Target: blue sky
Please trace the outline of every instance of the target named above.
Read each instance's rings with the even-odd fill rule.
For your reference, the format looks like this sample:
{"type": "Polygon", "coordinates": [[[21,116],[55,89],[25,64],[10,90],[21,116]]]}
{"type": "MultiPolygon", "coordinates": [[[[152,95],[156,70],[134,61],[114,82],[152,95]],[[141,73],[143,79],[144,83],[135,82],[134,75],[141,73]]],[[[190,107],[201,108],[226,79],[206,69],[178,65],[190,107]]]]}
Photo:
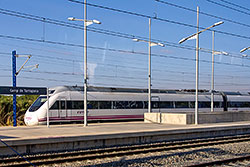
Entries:
{"type": "MultiPolygon", "coordinates": [[[[223,19],[225,23],[213,29],[223,32],[215,32],[215,50],[229,52],[231,55],[215,55],[215,89],[230,91],[250,91],[249,83],[250,79],[250,57],[243,58],[239,52],[242,48],[250,46],[249,20],[250,14],[250,1],[242,0],[161,0],[163,1],[194,10],[199,6],[201,12],[228,19],[241,24],[235,24],[223,19]],[[216,2],[240,10],[239,12],[211,3],[216,2]],[[234,3],[247,9],[240,8],[225,2],[234,3]]],[[[0,86],[7,86],[12,85],[11,50],[16,50],[18,54],[31,54],[32,56],[27,65],[39,64],[39,68],[31,71],[23,69],[17,77],[17,86],[39,86],[82,85],[83,77],[83,48],[78,46],[72,46],[58,45],[45,42],[33,42],[26,40],[19,40],[0,37],[0,86]]],[[[89,85],[97,86],[139,88],[147,88],[148,64],[148,48],[147,43],[141,42],[136,43],[130,39],[89,31],[88,36],[88,63],[89,85]],[[93,49],[94,46],[101,49],[93,49]]],[[[82,26],[83,22],[71,22],[66,19],[70,17],[83,18],[83,5],[65,0],[0,0],[0,18],[1,22],[0,35],[5,36],[17,37],[65,43],[83,46],[83,30],[52,24],[32,20],[9,15],[15,13],[3,14],[4,9],[37,16],[48,19],[52,19],[82,26]]],[[[195,28],[153,19],[152,24],[152,39],[167,44],[164,48],[157,46],[152,47],[152,88],[169,89],[195,89],[195,81],[195,40],[191,40],[179,45],[179,40],[196,32],[195,28]]],[[[88,0],[88,3],[132,12],[167,20],[196,26],[196,13],[181,9],[152,0],[101,0],[88,0]]],[[[143,17],[135,16],[94,7],[88,5],[88,19],[94,19],[102,21],[101,25],[91,25],[90,28],[96,28],[107,31],[127,34],[131,37],[137,36],[148,39],[148,19],[143,17]]],[[[211,71],[211,54],[200,51],[200,89],[210,89],[211,71]]],[[[211,50],[212,44],[212,31],[206,31],[200,35],[200,47],[204,50],[211,50]]],[[[207,27],[221,20],[200,14],[200,27],[207,27]]],[[[18,70],[26,58],[17,58],[17,68],[18,70]]],[[[250,55],[250,49],[244,53],[250,55]]]]}

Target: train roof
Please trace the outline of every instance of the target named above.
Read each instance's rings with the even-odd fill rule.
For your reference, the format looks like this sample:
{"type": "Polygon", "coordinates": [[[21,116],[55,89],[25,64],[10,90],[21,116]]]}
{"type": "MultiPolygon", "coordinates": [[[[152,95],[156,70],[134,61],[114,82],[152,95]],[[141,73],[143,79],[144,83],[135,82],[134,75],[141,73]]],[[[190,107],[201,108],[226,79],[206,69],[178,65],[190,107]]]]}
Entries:
{"type": "MultiPolygon", "coordinates": [[[[88,89],[88,91],[93,92],[118,92],[123,93],[121,92],[130,93],[147,93],[148,89],[129,88],[123,88],[105,87],[99,87],[89,86],[88,89]]],[[[57,86],[59,87],[55,87],[48,89],[50,90],[50,94],[66,91],[84,91],[84,88],[79,86],[57,86]]],[[[152,89],[151,92],[154,93],[161,93],[178,94],[183,94],[187,93],[190,94],[194,94],[195,92],[195,90],[191,90],[186,89],[180,90],[176,90],[158,89],[152,89]]],[[[205,94],[210,94],[209,91],[210,90],[199,90],[199,92],[201,92],[205,94]]],[[[215,92],[215,94],[218,93],[220,92],[215,92]]]]}
{"type": "MultiPolygon", "coordinates": [[[[148,89],[129,88],[124,88],[106,87],[99,87],[89,86],[88,89],[88,91],[99,92],[118,92],[135,93],[147,93],[148,89]]],[[[55,92],[70,91],[84,91],[84,88],[79,86],[60,86],[51,88],[50,89],[51,92],[57,91],[55,92]]],[[[172,94],[180,93],[190,92],[189,93],[192,91],[182,90],[173,90],[155,89],[151,89],[152,93],[174,93],[172,94]]],[[[204,92],[203,90],[202,92],[204,92]]]]}
{"type": "MultiPolygon", "coordinates": [[[[148,89],[130,88],[124,88],[106,87],[99,87],[89,86],[88,89],[88,91],[93,92],[115,92],[138,93],[147,93],[148,91],[148,89]]],[[[159,93],[178,94],[195,94],[195,89],[182,89],[178,90],[160,89],[152,89],[151,92],[154,93],[159,93]]],[[[65,91],[84,91],[84,88],[81,86],[59,86],[51,88],[50,89],[50,94],[57,93],[65,91]]],[[[250,92],[232,92],[216,91],[213,93],[217,94],[232,95],[250,95],[250,92]]],[[[199,93],[201,93],[205,95],[208,94],[210,94],[210,90],[199,90],[199,93]]]]}
{"type": "Polygon", "coordinates": [[[226,95],[250,95],[250,93],[248,92],[222,92],[226,95]]]}

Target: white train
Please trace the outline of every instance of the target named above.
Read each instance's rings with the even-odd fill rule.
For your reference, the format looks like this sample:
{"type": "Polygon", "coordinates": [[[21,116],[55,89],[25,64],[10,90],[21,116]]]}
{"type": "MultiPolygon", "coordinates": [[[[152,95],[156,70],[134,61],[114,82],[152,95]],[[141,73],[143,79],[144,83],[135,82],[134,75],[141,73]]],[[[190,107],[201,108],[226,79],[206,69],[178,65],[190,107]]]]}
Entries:
{"type": "MultiPolygon", "coordinates": [[[[148,95],[146,89],[105,88],[99,87],[88,87],[88,120],[106,120],[139,119],[143,119],[143,114],[148,111],[148,95]]],[[[83,91],[82,87],[61,86],[50,89],[49,98],[49,122],[60,122],[83,121],[84,106],[83,99],[83,91]]],[[[190,91],[162,90],[152,90],[152,112],[193,112],[195,104],[195,93],[190,91]]],[[[250,110],[250,94],[246,94],[229,92],[215,92],[214,99],[214,111],[229,111],[250,110]]],[[[31,125],[46,124],[47,120],[47,96],[40,96],[31,106],[27,111],[24,118],[26,125],[31,125]]],[[[207,90],[199,93],[199,111],[203,112],[206,111],[210,111],[210,94],[207,90]]]]}

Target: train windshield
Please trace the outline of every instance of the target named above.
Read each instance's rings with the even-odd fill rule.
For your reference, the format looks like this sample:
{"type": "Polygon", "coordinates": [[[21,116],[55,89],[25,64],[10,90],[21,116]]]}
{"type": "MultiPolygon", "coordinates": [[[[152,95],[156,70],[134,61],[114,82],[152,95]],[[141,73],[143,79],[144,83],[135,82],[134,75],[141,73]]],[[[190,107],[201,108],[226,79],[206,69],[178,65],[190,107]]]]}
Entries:
{"type": "Polygon", "coordinates": [[[40,96],[31,106],[29,110],[31,112],[33,112],[40,108],[47,100],[47,97],[45,96],[40,96]]]}

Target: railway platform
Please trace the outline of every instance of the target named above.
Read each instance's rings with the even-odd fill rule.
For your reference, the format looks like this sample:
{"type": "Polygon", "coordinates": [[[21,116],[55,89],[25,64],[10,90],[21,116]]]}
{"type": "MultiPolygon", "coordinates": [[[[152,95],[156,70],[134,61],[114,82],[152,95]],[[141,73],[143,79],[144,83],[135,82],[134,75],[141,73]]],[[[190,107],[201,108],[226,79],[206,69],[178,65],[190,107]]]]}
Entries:
{"type": "Polygon", "coordinates": [[[46,125],[34,126],[4,127],[0,127],[0,156],[14,155],[16,154],[13,149],[21,154],[30,154],[44,152],[55,152],[60,151],[85,149],[117,146],[126,145],[148,143],[167,141],[172,141],[197,138],[201,138],[233,135],[250,133],[250,121],[238,122],[218,123],[194,125],[178,125],[151,123],[147,123],[137,121],[139,122],[126,122],[104,123],[90,123],[89,126],[85,127],[81,124],[52,125],[48,128],[46,125]]]}

